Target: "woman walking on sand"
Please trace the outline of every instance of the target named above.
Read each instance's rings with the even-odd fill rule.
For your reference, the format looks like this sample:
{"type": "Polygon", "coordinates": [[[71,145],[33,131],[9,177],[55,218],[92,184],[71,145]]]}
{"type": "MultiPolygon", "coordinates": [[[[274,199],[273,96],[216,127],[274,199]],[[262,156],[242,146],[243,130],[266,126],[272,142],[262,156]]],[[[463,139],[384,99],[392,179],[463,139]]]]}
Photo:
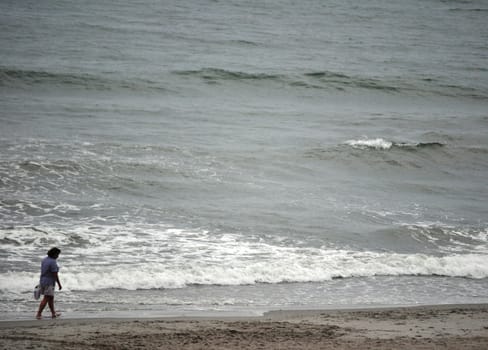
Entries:
{"type": "Polygon", "coordinates": [[[61,315],[55,311],[54,304],[54,295],[55,285],[57,282],[60,291],[62,288],[58,275],[59,268],[57,264],[56,260],[61,252],[61,250],[55,247],[48,251],[47,255],[42,261],[41,266],[40,289],[40,294],[45,295],[40,304],[36,319],[42,319],[42,313],[47,303],[52,314],[52,318],[56,318],[61,315]]]}

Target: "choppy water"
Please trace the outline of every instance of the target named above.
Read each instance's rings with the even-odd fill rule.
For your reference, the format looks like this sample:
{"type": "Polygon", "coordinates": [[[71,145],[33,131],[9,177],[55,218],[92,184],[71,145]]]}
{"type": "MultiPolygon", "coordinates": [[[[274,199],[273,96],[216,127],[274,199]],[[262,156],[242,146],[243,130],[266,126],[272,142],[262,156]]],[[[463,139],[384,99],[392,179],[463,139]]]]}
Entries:
{"type": "Polygon", "coordinates": [[[257,312],[266,308],[488,302],[488,181],[488,49],[487,4],[483,1],[327,1],[281,2],[196,1],[164,2],[144,0],[129,4],[114,2],[3,1],[0,5],[0,297],[1,318],[30,317],[36,306],[30,291],[38,279],[40,260],[52,245],[62,248],[60,277],[65,287],[57,301],[67,315],[138,313],[178,314],[201,311],[257,312]]]}

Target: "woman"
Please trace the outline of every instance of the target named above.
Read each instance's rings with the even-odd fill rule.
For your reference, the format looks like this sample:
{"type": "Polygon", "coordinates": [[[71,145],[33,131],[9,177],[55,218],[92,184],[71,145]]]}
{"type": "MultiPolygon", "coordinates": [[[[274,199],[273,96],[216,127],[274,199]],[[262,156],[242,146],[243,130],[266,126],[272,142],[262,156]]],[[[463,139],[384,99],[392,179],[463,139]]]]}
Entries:
{"type": "Polygon", "coordinates": [[[50,249],[47,254],[48,256],[43,259],[41,265],[41,270],[40,285],[41,293],[44,297],[39,306],[39,309],[36,318],[41,320],[42,316],[42,313],[47,303],[52,315],[52,319],[59,317],[61,314],[56,312],[54,306],[54,294],[55,284],[57,283],[60,291],[62,288],[61,283],[60,283],[58,275],[59,268],[57,264],[56,260],[59,256],[61,250],[55,247],[50,249]]]}

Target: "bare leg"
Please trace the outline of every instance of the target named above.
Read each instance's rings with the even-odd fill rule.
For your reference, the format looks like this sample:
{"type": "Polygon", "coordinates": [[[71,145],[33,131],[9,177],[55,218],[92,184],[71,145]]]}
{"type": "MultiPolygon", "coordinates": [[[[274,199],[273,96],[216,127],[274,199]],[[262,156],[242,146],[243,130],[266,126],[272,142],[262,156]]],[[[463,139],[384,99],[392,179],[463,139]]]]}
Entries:
{"type": "Polygon", "coordinates": [[[42,313],[46,305],[48,304],[49,300],[49,296],[44,296],[44,297],[41,302],[39,306],[38,312],[36,317],[37,319],[41,319],[42,317],[42,313]]]}
{"type": "Polygon", "coordinates": [[[59,315],[55,312],[54,303],[54,296],[48,296],[48,305],[52,315],[52,318],[55,318],[59,315]]]}

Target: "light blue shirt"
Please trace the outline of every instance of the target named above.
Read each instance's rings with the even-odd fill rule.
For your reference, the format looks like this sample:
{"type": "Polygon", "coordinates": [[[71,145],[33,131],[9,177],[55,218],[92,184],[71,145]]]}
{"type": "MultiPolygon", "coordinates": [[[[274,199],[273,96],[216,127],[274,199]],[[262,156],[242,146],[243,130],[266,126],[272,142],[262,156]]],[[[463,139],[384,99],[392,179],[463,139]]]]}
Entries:
{"type": "Polygon", "coordinates": [[[54,275],[54,273],[58,272],[59,268],[55,259],[52,258],[48,256],[42,260],[41,266],[41,270],[40,285],[43,286],[51,285],[55,285],[56,279],[54,275]]]}

